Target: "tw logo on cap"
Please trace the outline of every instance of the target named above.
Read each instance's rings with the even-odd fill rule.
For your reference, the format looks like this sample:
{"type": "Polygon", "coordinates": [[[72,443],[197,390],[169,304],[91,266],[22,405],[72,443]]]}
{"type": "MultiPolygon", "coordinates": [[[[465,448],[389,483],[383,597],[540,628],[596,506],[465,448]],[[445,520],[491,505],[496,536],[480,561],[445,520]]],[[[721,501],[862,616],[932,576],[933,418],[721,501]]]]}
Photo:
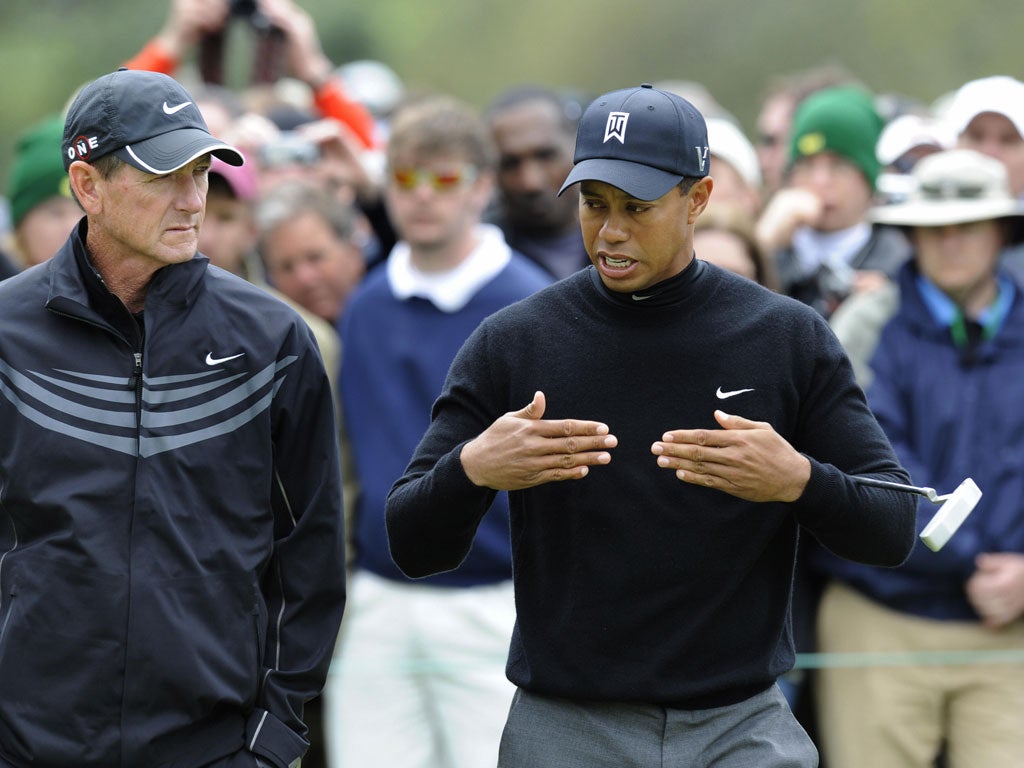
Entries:
{"type": "Polygon", "coordinates": [[[606,143],[613,138],[618,140],[621,144],[625,145],[625,137],[626,129],[629,117],[629,113],[623,112],[612,112],[608,115],[603,143],[606,143]]]}

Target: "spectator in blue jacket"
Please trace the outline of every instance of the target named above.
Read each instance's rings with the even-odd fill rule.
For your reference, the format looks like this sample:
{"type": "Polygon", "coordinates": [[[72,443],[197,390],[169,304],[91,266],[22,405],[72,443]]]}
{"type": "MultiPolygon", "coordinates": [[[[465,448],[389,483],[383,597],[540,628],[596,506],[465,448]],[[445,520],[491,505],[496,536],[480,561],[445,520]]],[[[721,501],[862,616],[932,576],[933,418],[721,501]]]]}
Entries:
{"type": "MultiPolygon", "coordinates": [[[[821,602],[817,636],[821,652],[896,655],[899,664],[868,663],[855,669],[824,668],[817,677],[819,725],[830,766],[891,766],[930,768],[945,744],[949,767],[1011,768],[1024,760],[1024,731],[1019,720],[1024,703],[1024,664],[993,663],[992,656],[1024,647],[1024,409],[1024,307],[1020,286],[1000,263],[1000,249],[1018,236],[1024,207],[1011,193],[1003,163],[974,151],[958,148],[920,159],[913,172],[916,188],[906,202],[876,208],[871,219],[908,228],[914,247],[914,259],[903,266],[895,285],[850,299],[833,317],[833,326],[858,365],[871,407],[915,484],[951,492],[969,475],[984,492],[979,503],[955,536],[936,554],[918,543],[905,565],[893,571],[842,561],[818,550],[814,566],[832,577],[821,602]],[[935,663],[955,651],[959,660],[935,663]]],[[[922,499],[918,515],[918,531],[931,519],[938,507],[922,499]]]]}

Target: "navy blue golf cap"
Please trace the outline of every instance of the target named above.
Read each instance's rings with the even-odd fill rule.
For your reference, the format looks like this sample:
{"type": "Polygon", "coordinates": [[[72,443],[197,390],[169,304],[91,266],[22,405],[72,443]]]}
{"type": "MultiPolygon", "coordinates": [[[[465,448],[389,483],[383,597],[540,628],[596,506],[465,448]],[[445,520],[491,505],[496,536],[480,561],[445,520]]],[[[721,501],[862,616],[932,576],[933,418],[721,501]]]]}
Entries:
{"type": "Polygon", "coordinates": [[[574,158],[575,165],[559,191],[560,196],[570,185],[590,180],[611,184],[636,199],[648,201],[660,198],[685,177],[703,177],[709,175],[710,165],[706,124],[703,116],[691,103],[677,95],[645,84],[635,88],[614,91],[598,97],[587,107],[579,123],[574,158]]]}
{"type": "Polygon", "coordinates": [[[237,149],[212,136],[194,100],[185,88],[172,78],[162,73],[122,68],[86,84],[77,94],[67,112],[62,143],[64,169],[76,160],[94,161],[112,153],[138,169],[151,174],[165,174],[176,170],[206,153],[211,153],[231,165],[241,166],[245,159],[237,149]]]}

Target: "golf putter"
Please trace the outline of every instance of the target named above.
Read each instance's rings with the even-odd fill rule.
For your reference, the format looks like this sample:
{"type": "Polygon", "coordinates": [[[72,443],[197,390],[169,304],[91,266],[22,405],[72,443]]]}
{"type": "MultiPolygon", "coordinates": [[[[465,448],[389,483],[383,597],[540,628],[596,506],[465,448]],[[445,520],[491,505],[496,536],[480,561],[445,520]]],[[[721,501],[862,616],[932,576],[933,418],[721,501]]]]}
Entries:
{"type": "Polygon", "coordinates": [[[970,477],[966,479],[951,493],[939,496],[934,489],[929,487],[918,487],[870,478],[853,476],[854,480],[861,484],[925,496],[930,502],[942,505],[921,533],[920,538],[934,552],[939,551],[952,536],[978,503],[982,495],[982,491],[970,477]]]}

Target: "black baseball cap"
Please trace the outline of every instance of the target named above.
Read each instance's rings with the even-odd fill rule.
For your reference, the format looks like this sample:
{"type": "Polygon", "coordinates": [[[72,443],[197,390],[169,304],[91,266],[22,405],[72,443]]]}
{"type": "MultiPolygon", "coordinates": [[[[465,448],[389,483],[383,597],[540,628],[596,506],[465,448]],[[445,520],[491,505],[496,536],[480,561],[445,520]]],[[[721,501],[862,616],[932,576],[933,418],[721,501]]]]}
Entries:
{"type": "Polygon", "coordinates": [[[598,97],[587,107],[579,123],[574,158],[575,165],[559,191],[559,195],[576,182],[592,180],[611,184],[637,199],[648,201],[660,198],[685,177],[703,177],[709,175],[710,165],[706,124],[703,116],[690,102],[673,93],[657,89],[647,83],[635,88],[614,91],[598,97]]]}
{"type": "Polygon", "coordinates": [[[188,91],[174,79],[162,73],[122,68],[88,83],[77,94],[67,112],[62,141],[63,159],[65,171],[74,160],[94,161],[112,153],[138,169],[151,174],[163,174],[175,171],[205,153],[211,153],[231,165],[241,166],[245,159],[237,149],[212,136],[199,110],[188,91]]]}

